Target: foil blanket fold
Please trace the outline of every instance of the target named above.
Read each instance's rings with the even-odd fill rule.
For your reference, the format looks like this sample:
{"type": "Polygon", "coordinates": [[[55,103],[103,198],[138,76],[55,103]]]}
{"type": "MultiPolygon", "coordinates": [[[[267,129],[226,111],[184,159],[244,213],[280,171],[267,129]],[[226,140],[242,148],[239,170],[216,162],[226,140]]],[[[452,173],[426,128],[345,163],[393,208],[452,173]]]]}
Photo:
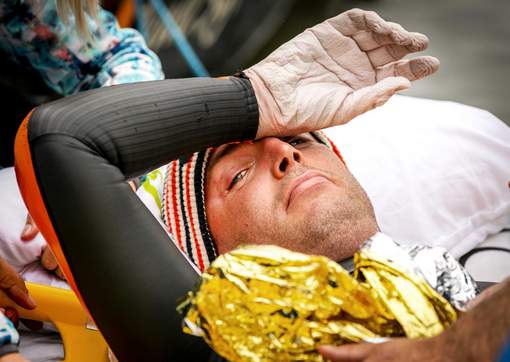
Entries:
{"type": "Polygon", "coordinates": [[[190,294],[181,307],[186,310],[183,329],[187,333],[203,337],[216,352],[232,362],[243,361],[323,361],[316,348],[323,344],[335,345],[363,341],[377,341],[384,337],[406,336],[410,338],[435,336],[456,320],[458,311],[428,284],[420,272],[412,268],[411,263],[393,261],[376,253],[383,245],[377,245],[388,241],[383,238],[371,238],[354,256],[355,270],[352,276],[335,262],[325,257],[305,255],[274,246],[266,245],[241,247],[216,259],[202,277],[202,282],[198,291],[190,294]]]}

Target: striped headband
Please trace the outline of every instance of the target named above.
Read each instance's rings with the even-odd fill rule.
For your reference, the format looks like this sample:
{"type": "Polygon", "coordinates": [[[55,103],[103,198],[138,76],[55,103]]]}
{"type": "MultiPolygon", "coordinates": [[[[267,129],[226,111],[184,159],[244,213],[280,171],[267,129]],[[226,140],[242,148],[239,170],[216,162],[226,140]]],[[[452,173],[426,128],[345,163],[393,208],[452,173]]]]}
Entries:
{"type": "MultiPolygon", "coordinates": [[[[161,215],[168,232],[173,236],[173,240],[183,253],[203,272],[217,256],[217,250],[207,222],[205,203],[205,182],[207,166],[214,149],[210,147],[204,151],[197,152],[187,157],[183,157],[173,161],[167,165],[164,182],[161,215]]],[[[329,148],[344,162],[343,158],[334,143],[321,132],[311,132],[315,138],[329,148]]]]}

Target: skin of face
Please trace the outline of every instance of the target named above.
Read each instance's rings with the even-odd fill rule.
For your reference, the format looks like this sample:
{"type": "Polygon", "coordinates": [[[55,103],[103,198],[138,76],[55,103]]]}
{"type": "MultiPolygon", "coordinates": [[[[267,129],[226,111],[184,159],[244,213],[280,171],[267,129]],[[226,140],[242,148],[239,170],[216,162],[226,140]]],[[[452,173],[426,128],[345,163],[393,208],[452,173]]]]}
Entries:
{"type": "Polygon", "coordinates": [[[271,244],[308,254],[323,255],[339,261],[351,256],[362,242],[374,234],[378,229],[372,206],[364,190],[335,153],[325,145],[319,142],[310,134],[304,134],[283,139],[270,137],[255,141],[220,146],[212,155],[206,175],[206,211],[210,229],[220,254],[227,252],[242,244],[271,244]]]}

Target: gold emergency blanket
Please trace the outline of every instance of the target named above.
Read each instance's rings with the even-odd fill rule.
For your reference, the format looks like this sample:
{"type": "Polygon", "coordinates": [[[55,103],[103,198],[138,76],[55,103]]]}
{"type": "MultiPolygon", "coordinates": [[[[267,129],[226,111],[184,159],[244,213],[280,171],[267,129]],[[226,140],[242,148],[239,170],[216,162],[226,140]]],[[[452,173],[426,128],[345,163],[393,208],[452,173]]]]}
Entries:
{"type": "Polygon", "coordinates": [[[368,248],[362,249],[354,256],[355,270],[353,276],[335,262],[325,257],[305,255],[274,246],[243,246],[219,257],[203,275],[199,292],[190,294],[183,307],[187,309],[184,326],[185,332],[203,337],[215,351],[230,361],[324,361],[315,348],[320,345],[337,345],[351,342],[374,341],[382,337],[405,336],[412,338],[435,336],[456,320],[457,311],[419,275],[385,258],[379,258],[368,248]]]}

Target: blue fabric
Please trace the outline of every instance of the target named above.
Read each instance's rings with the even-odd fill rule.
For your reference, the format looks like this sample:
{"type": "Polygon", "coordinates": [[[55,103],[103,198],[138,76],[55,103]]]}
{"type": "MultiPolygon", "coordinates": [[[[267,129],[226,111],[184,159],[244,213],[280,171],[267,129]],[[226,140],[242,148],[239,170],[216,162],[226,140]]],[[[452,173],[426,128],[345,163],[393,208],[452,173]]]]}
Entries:
{"type": "Polygon", "coordinates": [[[510,362],[510,335],[505,346],[502,353],[501,358],[500,356],[499,362],[510,362]]]}
{"type": "Polygon", "coordinates": [[[87,16],[87,20],[91,34],[91,41],[87,44],[77,33],[73,18],[69,19],[68,24],[63,23],[56,12],[56,0],[33,1],[23,0],[0,0],[0,52],[22,65],[37,70],[50,88],[63,96],[73,94],[83,90],[124,83],[163,79],[160,61],[156,54],[149,50],[143,38],[137,31],[128,28],[120,29],[114,15],[100,8],[97,21],[87,16]]]}
{"type": "Polygon", "coordinates": [[[19,335],[16,329],[12,323],[4,314],[0,312],[0,347],[8,344],[19,345],[19,335]]]}

